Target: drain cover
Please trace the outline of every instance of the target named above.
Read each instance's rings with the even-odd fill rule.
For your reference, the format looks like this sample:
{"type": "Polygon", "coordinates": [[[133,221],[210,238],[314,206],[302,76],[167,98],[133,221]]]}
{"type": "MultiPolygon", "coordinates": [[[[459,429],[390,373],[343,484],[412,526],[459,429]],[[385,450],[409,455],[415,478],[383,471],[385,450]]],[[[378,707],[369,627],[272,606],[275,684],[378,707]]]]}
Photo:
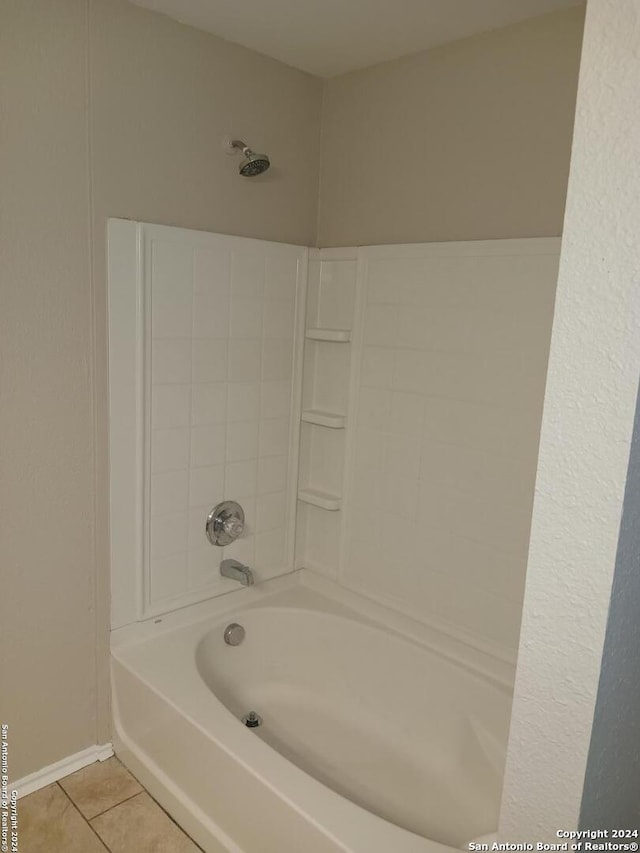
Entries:
{"type": "Polygon", "coordinates": [[[254,711],[250,711],[242,717],[242,721],[245,726],[250,728],[259,727],[263,722],[261,717],[254,711]]]}

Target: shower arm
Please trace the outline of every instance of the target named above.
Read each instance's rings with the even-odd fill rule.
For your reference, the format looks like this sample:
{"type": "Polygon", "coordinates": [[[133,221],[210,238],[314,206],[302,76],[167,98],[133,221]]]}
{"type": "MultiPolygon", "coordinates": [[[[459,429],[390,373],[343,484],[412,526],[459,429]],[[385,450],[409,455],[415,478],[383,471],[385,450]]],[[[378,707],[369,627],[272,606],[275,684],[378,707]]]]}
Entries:
{"type": "Polygon", "coordinates": [[[241,140],[237,139],[235,140],[231,140],[230,143],[231,148],[238,149],[246,156],[248,156],[247,152],[251,153],[251,149],[241,140]]]}

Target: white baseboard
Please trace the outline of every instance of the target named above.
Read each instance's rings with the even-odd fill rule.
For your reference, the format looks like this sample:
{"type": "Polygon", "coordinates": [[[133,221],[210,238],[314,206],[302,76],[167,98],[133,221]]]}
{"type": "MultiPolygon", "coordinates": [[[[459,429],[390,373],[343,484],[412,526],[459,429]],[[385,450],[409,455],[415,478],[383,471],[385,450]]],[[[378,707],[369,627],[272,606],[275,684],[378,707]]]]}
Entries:
{"type": "Polygon", "coordinates": [[[101,745],[95,745],[58,761],[18,780],[9,785],[9,790],[16,790],[19,798],[29,794],[59,780],[76,771],[97,761],[104,761],[114,755],[112,744],[108,743],[101,745]]]}

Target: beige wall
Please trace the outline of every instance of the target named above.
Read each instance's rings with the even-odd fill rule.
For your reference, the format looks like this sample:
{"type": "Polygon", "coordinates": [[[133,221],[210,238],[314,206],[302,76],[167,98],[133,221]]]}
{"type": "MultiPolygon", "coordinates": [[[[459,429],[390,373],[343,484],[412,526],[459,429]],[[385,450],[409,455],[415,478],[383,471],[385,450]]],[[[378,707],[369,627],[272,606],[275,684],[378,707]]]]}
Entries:
{"type": "Polygon", "coordinates": [[[0,537],[2,624],[0,715],[10,726],[10,777],[14,779],[95,743],[95,618],[94,614],[92,372],[90,261],[88,202],[86,3],[81,0],[3,0],[0,7],[0,360],[0,537]]]}
{"type": "Polygon", "coordinates": [[[556,236],[561,234],[569,161],[584,11],[580,6],[327,81],[324,96],[318,246],[329,246],[541,236],[556,236]]]}
{"type": "Polygon", "coordinates": [[[0,151],[1,281],[0,342],[3,365],[0,414],[1,479],[0,499],[3,602],[4,673],[13,673],[8,691],[3,681],[1,717],[11,725],[11,779],[15,779],[109,737],[107,648],[109,599],[107,485],[105,230],[108,215],[303,244],[313,243],[316,226],[321,82],[269,59],[118,0],[5,0],[0,6],[0,151]],[[259,183],[237,177],[237,161],[222,153],[221,138],[233,132],[272,156],[273,168],[259,183]]]}
{"type": "MultiPolygon", "coordinates": [[[[321,81],[258,54],[120,0],[91,0],[90,43],[91,81],[91,134],[96,238],[103,237],[105,217],[114,216],[305,245],[313,243],[316,228],[321,81]],[[236,173],[240,158],[227,157],[221,149],[224,135],[236,134],[258,151],[266,151],[272,159],[272,169],[257,181],[244,180],[236,173]]],[[[104,266],[99,247],[97,262],[101,270],[104,266]]]]}

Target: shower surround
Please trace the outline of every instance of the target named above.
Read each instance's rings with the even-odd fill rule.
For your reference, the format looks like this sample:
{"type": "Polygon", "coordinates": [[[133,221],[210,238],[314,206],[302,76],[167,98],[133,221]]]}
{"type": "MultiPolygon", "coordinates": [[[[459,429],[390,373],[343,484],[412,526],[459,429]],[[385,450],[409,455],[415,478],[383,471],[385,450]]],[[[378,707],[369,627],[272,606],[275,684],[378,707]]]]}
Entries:
{"type": "Polygon", "coordinates": [[[251,808],[265,819],[265,852],[297,836],[312,850],[435,850],[496,829],[524,575],[539,428],[560,241],[541,239],[317,250],[112,219],[109,232],[113,682],[116,749],[157,797],[208,851],[257,849],[240,821],[226,820],[233,803],[201,803],[193,780],[215,778],[225,766],[234,785],[251,792],[251,808]],[[415,779],[478,778],[464,806],[466,826],[420,824],[416,811],[395,801],[384,766],[406,754],[393,731],[413,724],[402,715],[423,702],[408,685],[425,680],[456,709],[454,726],[429,716],[429,732],[444,748],[437,768],[417,758],[415,779]],[[320,760],[356,713],[359,701],[371,735],[372,787],[362,775],[320,760]],[[247,533],[225,550],[208,545],[204,531],[208,511],[222,499],[238,500],[246,509],[247,533]],[[282,736],[296,714],[312,716],[323,744],[317,753],[282,736]],[[250,564],[258,586],[244,591],[218,574],[223,556],[250,564]],[[227,622],[259,619],[242,649],[222,648],[217,641],[227,622]],[[313,691],[336,680],[335,714],[309,707],[313,691]],[[162,737],[146,737],[153,719],[168,721],[179,749],[162,750],[162,737]],[[255,704],[267,709],[264,727],[252,733],[237,720],[255,704]],[[290,659],[272,643],[289,620],[290,659]],[[230,651],[248,663],[244,676],[219,656],[230,651]],[[190,778],[180,759],[181,749],[202,761],[190,778]],[[404,686],[388,689],[392,673],[403,674],[404,686]],[[256,641],[266,660],[245,657],[256,641]],[[329,641],[337,629],[344,640],[343,652],[329,641]],[[263,668],[272,673],[263,684],[257,674],[263,668]],[[266,618],[252,615],[254,607],[265,607],[266,618]],[[495,779],[491,803],[482,800],[495,779]],[[266,817],[278,813],[278,830],[266,817]]]}
{"type": "Polygon", "coordinates": [[[559,239],[533,239],[310,250],[308,324],[329,325],[331,330],[348,329],[350,344],[307,341],[303,395],[306,405],[347,415],[340,430],[302,424],[302,482],[332,495],[342,511],[331,514],[318,507],[302,508],[297,539],[298,565],[319,571],[342,584],[514,663],[517,649],[543,397],[559,255],[559,239]]]}
{"type": "Polygon", "coordinates": [[[298,334],[304,302],[307,251],[297,247],[116,220],[110,222],[110,319],[112,627],[165,612],[235,588],[235,583],[219,576],[219,562],[230,557],[257,567],[258,581],[292,569],[295,487],[297,472],[297,430],[293,428],[299,403],[301,340],[298,334]],[[205,535],[205,522],[211,507],[225,499],[237,500],[244,506],[247,522],[244,536],[224,549],[213,549],[205,535]]]}

